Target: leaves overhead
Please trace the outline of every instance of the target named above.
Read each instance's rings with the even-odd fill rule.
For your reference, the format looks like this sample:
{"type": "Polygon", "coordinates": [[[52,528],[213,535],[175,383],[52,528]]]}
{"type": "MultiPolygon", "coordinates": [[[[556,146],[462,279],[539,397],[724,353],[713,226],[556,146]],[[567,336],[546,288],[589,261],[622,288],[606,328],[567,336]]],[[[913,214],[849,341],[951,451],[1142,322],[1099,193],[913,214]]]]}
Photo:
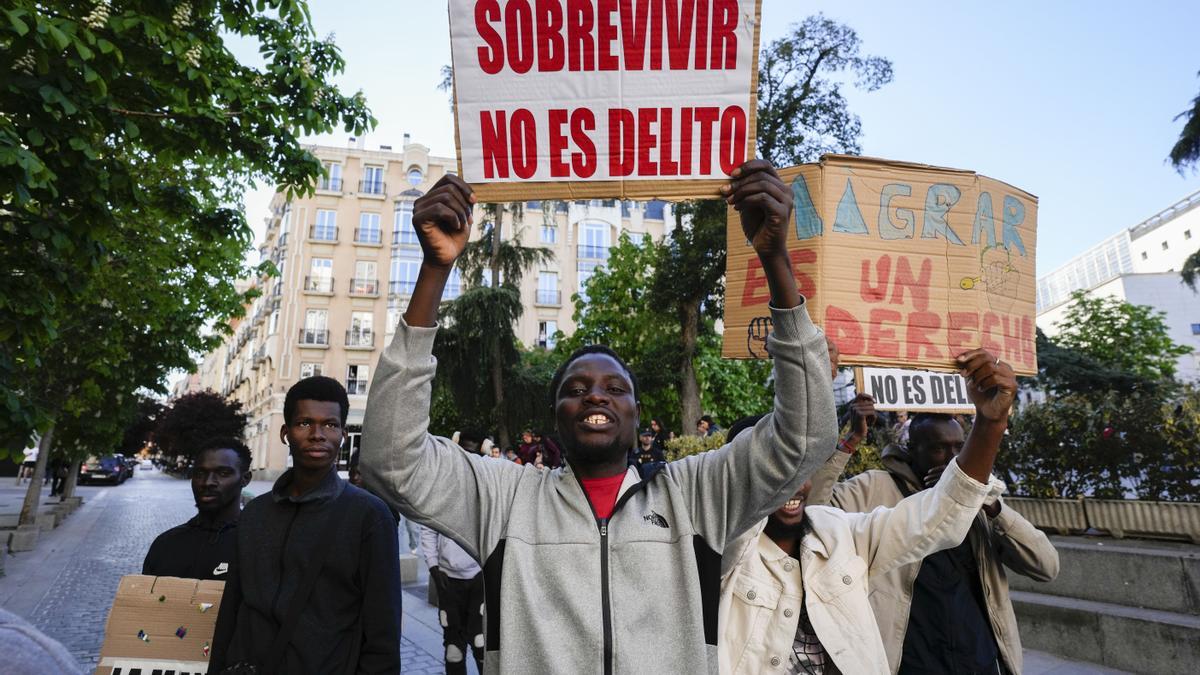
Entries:
{"type": "Polygon", "coordinates": [[[247,423],[247,413],[243,412],[241,402],[227,399],[212,391],[201,391],[181,396],[160,414],[154,433],[155,443],[165,456],[177,456],[193,458],[207,441],[216,438],[229,438],[242,439],[247,423]]]}
{"type": "Polygon", "coordinates": [[[1132,304],[1116,298],[1093,296],[1084,291],[1076,291],[1063,319],[1058,324],[1060,332],[1054,339],[1061,347],[1092,359],[1106,369],[1133,374],[1137,377],[1154,380],[1173,378],[1177,367],[1177,358],[1192,352],[1191,348],[1175,343],[1170,337],[1164,314],[1149,306],[1132,304]]]}

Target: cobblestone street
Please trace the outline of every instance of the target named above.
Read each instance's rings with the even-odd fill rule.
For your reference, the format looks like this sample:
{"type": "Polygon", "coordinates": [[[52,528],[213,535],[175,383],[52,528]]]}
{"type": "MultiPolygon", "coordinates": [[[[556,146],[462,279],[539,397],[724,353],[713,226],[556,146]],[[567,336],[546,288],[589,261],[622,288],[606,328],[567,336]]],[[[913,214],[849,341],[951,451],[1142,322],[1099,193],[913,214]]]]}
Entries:
{"type": "MultiPolygon", "coordinates": [[[[142,560],[154,538],[163,531],[190,518],[195,512],[188,483],[149,469],[138,469],[133,478],[118,486],[81,486],[76,493],[85,499],[84,507],[53,532],[44,533],[35,551],[13,555],[7,559],[6,576],[0,579],[0,606],[23,616],[68,648],[86,669],[93,669],[97,663],[108,612],[119,580],[123,575],[140,573],[142,560]]],[[[424,675],[442,673],[440,636],[437,632],[435,614],[430,627],[432,609],[419,596],[405,592],[405,636],[402,643],[403,672],[424,675]]],[[[0,498],[7,509],[19,503],[19,494],[7,479],[0,498]]],[[[253,483],[250,489],[257,495],[269,489],[269,483],[253,483]]]]}

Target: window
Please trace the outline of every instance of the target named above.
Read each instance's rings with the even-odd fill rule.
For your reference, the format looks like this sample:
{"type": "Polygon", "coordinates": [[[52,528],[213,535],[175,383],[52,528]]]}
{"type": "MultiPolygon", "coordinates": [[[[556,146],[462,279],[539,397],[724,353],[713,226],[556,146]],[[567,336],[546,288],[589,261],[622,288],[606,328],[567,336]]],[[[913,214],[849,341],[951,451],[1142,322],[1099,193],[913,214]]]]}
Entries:
{"type": "Polygon", "coordinates": [[[1143,260],[1147,260],[1148,258],[1148,254],[1146,251],[1142,251],[1144,252],[1141,252],[1141,259],[1143,260]]]}
{"type": "Polygon", "coordinates": [[[360,260],[356,262],[354,279],[353,277],[350,294],[371,295],[376,295],[378,292],[377,269],[377,263],[374,261],[366,261],[360,260]]]}
{"type": "Polygon", "coordinates": [[[360,192],[367,194],[383,195],[385,191],[385,185],[383,181],[384,169],[382,166],[378,166],[366,165],[363,170],[363,178],[360,185],[360,192]]]}
{"type": "Polygon", "coordinates": [[[414,187],[419,186],[424,179],[422,171],[418,168],[414,167],[409,170],[407,174],[407,179],[409,184],[414,187]]]}
{"type": "Polygon", "coordinates": [[[561,299],[560,292],[558,288],[558,273],[543,271],[539,273],[537,295],[537,304],[544,305],[557,305],[561,304],[561,299]]]}
{"type": "Polygon", "coordinates": [[[665,202],[660,200],[652,200],[646,203],[645,208],[644,218],[654,220],[664,220],[665,202]]]}
{"type": "Polygon", "coordinates": [[[328,335],[327,324],[328,316],[326,310],[315,310],[311,309],[306,311],[304,328],[301,329],[300,340],[301,344],[312,345],[328,345],[328,335]]]}
{"type": "Polygon", "coordinates": [[[586,286],[587,282],[598,267],[600,267],[600,263],[592,261],[579,261],[577,265],[578,289],[578,293],[581,299],[586,303],[588,299],[586,292],[586,286]]]}
{"type": "Polygon", "coordinates": [[[360,243],[377,244],[381,243],[380,215],[377,213],[367,213],[365,212],[360,214],[360,221],[358,230],[356,232],[355,241],[360,243]]]}
{"type": "Polygon", "coordinates": [[[321,363],[303,362],[300,366],[300,379],[321,375],[323,368],[321,363]]]}
{"type": "Polygon", "coordinates": [[[413,224],[413,202],[404,201],[397,204],[394,216],[393,237],[393,245],[415,246],[419,244],[413,224]]]}
{"type": "Polygon", "coordinates": [[[311,235],[310,239],[321,241],[337,241],[336,212],[332,210],[319,209],[316,213],[316,222],[312,229],[311,235]]]}
{"type": "Polygon", "coordinates": [[[398,323],[401,315],[406,308],[406,304],[395,298],[389,298],[387,308],[386,329],[388,334],[393,334],[398,323]]]}
{"type": "Polygon", "coordinates": [[[332,268],[333,260],[326,258],[317,258],[313,257],[311,261],[310,268],[310,274],[306,279],[305,290],[308,291],[322,293],[332,293],[333,287],[332,268]]]}
{"type": "Polygon", "coordinates": [[[373,347],[373,312],[361,312],[357,311],[352,313],[350,328],[347,332],[346,339],[346,345],[349,347],[373,347]]]}
{"type": "Polygon", "coordinates": [[[342,188],[342,164],[335,162],[328,161],[323,163],[324,174],[321,179],[319,185],[319,189],[323,190],[340,192],[342,188]]]}
{"type": "Polygon", "coordinates": [[[547,349],[554,349],[556,345],[557,321],[541,321],[539,324],[538,337],[537,342],[538,346],[547,349]]]}
{"type": "Polygon", "coordinates": [[[1193,335],[1200,335],[1200,323],[1192,323],[1191,326],[1191,331],[1193,335]]]}
{"type": "Polygon", "coordinates": [[[1161,246],[1162,250],[1167,250],[1169,249],[1169,245],[1167,241],[1162,241],[1161,246]]]}
{"type": "Polygon", "coordinates": [[[347,373],[346,389],[348,394],[353,395],[366,395],[368,388],[368,365],[353,364],[348,366],[347,373]]]}
{"type": "Polygon", "coordinates": [[[578,251],[578,258],[585,259],[606,259],[608,256],[610,227],[605,223],[597,222],[584,222],[580,227],[578,251]]]}
{"type": "Polygon", "coordinates": [[[528,201],[525,206],[526,210],[542,210],[542,201],[528,201]]]}
{"type": "Polygon", "coordinates": [[[276,310],[271,313],[269,320],[268,334],[272,335],[276,334],[278,330],[279,316],[279,312],[280,311],[276,310]]]}
{"type": "Polygon", "coordinates": [[[391,257],[389,276],[389,294],[405,296],[411,295],[420,268],[421,258],[411,255],[400,255],[391,257]]]}
{"type": "Polygon", "coordinates": [[[446,283],[442,298],[443,301],[455,299],[461,295],[462,289],[461,271],[455,266],[451,271],[450,275],[446,283]]]}
{"type": "Polygon", "coordinates": [[[541,242],[551,244],[556,243],[557,237],[557,225],[547,223],[542,225],[540,230],[541,234],[540,239],[541,242]]]}
{"type": "Polygon", "coordinates": [[[1192,236],[1190,229],[1184,231],[1184,238],[1185,240],[1189,240],[1193,237],[1192,236]]]}

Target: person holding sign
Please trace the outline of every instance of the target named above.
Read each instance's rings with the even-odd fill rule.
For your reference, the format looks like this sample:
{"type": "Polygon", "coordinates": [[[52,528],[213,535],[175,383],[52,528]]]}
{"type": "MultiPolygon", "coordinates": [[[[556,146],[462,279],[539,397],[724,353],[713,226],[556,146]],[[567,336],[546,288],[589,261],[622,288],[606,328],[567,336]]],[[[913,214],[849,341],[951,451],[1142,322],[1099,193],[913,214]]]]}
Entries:
{"type": "Polygon", "coordinates": [[[414,206],[414,221],[425,258],[409,306],[380,362],[364,420],[362,467],[367,485],[413,519],[450,537],[483,564],[486,596],[486,672],[559,673],[716,672],[719,555],[726,544],[780,506],[832,453],[836,437],[835,410],[824,336],[810,321],[785,249],[793,196],[767,161],[754,160],[737,167],[722,193],[742,215],[744,233],[758,254],[770,284],[774,330],[769,342],[775,361],[776,409],[753,430],[720,449],[668,463],[651,463],[641,472],[626,465],[627,454],[635,445],[640,411],[636,379],[619,356],[604,346],[580,348],[557,369],[549,395],[567,463],[550,471],[469,455],[445,439],[428,434],[431,385],[437,363],[431,355],[442,288],[468,240],[474,198],[470,187],[457,176],[447,175],[414,206]]]}
{"type": "MultiPolygon", "coordinates": [[[[1039,581],[1050,581],[1058,575],[1059,557],[1047,536],[996,497],[972,512],[965,541],[961,532],[951,547],[872,575],[870,599],[892,673],[989,672],[1021,673],[1022,651],[1004,567],[1039,581]]],[[[951,466],[962,467],[968,450],[984,442],[994,456],[1005,429],[1016,386],[1011,366],[981,348],[957,357],[977,416],[967,440],[959,423],[948,414],[923,413],[914,416],[909,426],[907,448],[891,446],[882,453],[885,470],[868,471],[836,484],[854,449],[843,447],[814,478],[809,504],[829,504],[850,513],[875,514],[877,507],[891,508],[940,489],[951,466]],[[990,395],[981,395],[980,388],[990,388],[990,395]]],[[[914,546],[921,539],[914,537],[906,545],[914,546]]]]}

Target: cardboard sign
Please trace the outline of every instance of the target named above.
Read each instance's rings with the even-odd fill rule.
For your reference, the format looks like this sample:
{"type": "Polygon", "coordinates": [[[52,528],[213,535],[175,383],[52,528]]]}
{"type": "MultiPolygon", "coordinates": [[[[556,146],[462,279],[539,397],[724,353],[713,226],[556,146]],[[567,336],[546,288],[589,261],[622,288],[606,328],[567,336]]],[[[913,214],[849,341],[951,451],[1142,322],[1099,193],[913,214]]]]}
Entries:
{"type": "Polygon", "coordinates": [[[876,410],[885,411],[934,412],[947,413],[974,413],[975,409],[968,398],[966,381],[960,374],[905,369],[860,367],[855,369],[857,391],[869,394],[874,398],[876,410]]]}
{"type": "MultiPolygon", "coordinates": [[[[954,356],[981,346],[1008,362],[1019,376],[1036,374],[1035,307],[1036,197],[1004,183],[967,171],[860,157],[827,155],[818,163],[783,169],[778,173],[792,189],[795,205],[788,246],[794,272],[812,318],[839,347],[842,365],[902,367],[955,372],[954,356]]],[[[769,323],[767,280],[757,257],[743,234],[738,214],[729,210],[723,356],[735,358],[764,358],[769,323]]]]}
{"type": "Polygon", "coordinates": [[[178,674],[207,672],[209,658],[224,582],[139,575],[127,575],[121,579],[106,625],[105,636],[96,675],[128,675],[139,668],[142,673],[173,671],[178,674]]]}
{"type": "Polygon", "coordinates": [[[760,0],[449,0],[459,173],[482,201],[594,198],[649,198],[680,199],[715,195],[732,170],[754,154],[760,0]]]}

